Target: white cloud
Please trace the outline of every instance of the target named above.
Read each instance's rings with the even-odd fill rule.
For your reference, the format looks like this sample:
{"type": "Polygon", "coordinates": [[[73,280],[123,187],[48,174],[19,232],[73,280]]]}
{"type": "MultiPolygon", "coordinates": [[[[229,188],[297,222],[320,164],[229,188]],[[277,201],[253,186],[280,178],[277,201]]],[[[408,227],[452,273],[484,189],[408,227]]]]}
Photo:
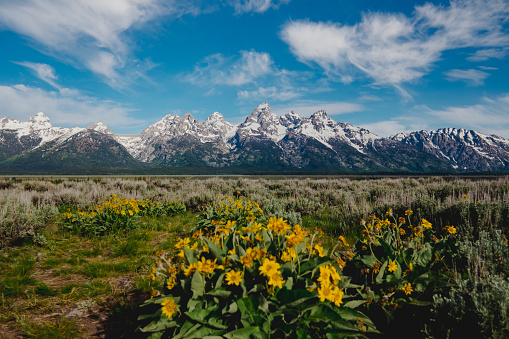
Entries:
{"type": "Polygon", "coordinates": [[[53,87],[60,90],[60,86],[56,84],[55,80],[59,79],[58,78],[55,73],[54,68],[47,64],[29,62],[25,61],[26,62],[14,62],[14,63],[28,68],[35,72],[35,75],[40,79],[51,85],[53,87]]]}
{"type": "Polygon", "coordinates": [[[452,82],[457,81],[463,81],[472,86],[479,86],[484,84],[484,80],[491,74],[485,72],[473,69],[465,70],[453,69],[444,73],[447,80],[452,82]]]}
{"type": "Polygon", "coordinates": [[[130,30],[138,28],[145,23],[157,17],[165,15],[174,17],[189,13],[195,13],[197,9],[190,1],[132,0],[71,0],[21,0],[19,1],[2,1],[0,8],[0,25],[25,36],[44,52],[59,58],[80,68],[84,67],[102,77],[113,87],[122,87],[128,79],[124,78],[123,73],[135,68],[137,63],[132,56],[132,50],[131,43],[125,33],[130,30]]]}
{"type": "Polygon", "coordinates": [[[228,3],[235,8],[235,13],[239,14],[247,12],[253,12],[262,13],[266,11],[271,8],[277,8],[281,4],[286,4],[290,2],[290,0],[281,0],[277,1],[269,0],[230,0],[228,3]]]}
{"type": "Polygon", "coordinates": [[[356,103],[344,102],[325,102],[315,101],[309,100],[311,101],[301,101],[286,105],[271,105],[271,109],[275,114],[283,115],[291,111],[293,111],[304,117],[309,116],[316,112],[320,110],[325,110],[329,116],[331,115],[335,115],[351,113],[362,111],[365,109],[362,105],[356,103]]]}
{"type": "Polygon", "coordinates": [[[429,73],[432,65],[440,59],[442,52],[448,50],[468,47],[485,49],[509,46],[509,35],[503,30],[509,11],[509,2],[502,0],[459,0],[451,2],[449,7],[438,6],[428,3],[422,6],[416,6],[413,16],[407,17],[402,14],[369,12],[363,15],[361,22],[352,26],[329,22],[291,21],[284,25],[280,36],[289,46],[291,51],[301,62],[319,65],[328,75],[339,76],[346,84],[361,73],[374,80],[374,84],[399,86],[400,90],[405,93],[400,84],[414,81],[429,73]]]}
{"type": "Polygon", "coordinates": [[[184,80],[193,84],[204,85],[232,85],[237,86],[252,83],[258,78],[274,72],[273,68],[273,61],[268,53],[260,52],[252,51],[241,51],[240,56],[227,58],[220,54],[214,54],[206,57],[203,61],[196,65],[193,72],[182,76],[184,80]]]}
{"type": "Polygon", "coordinates": [[[477,62],[482,61],[484,61],[492,58],[503,59],[507,54],[507,49],[502,49],[491,48],[487,49],[482,49],[477,51],[471,56],[466,59],[477,62]]]}
{"type": "Polygon", "coordinates": [[[0,115],[5,116],[9,116],[15,119],[25,121],[32,115],[38,112],[42,111],[49,117],[54,126],[81,127],[86,127],[91,124],[100,120],[112,127],[125,127],[142,124],[145,121],[133,119],[130,114],[133,110],[117,103],[109,101],[102,101],[95,98],[78,96],[74,96],[75,92],[69,91],[65,95],[55,92],[42,90],[42,89],[19,84],[12,86],[0,86],[0,104],[1,108],[0,115]]]}

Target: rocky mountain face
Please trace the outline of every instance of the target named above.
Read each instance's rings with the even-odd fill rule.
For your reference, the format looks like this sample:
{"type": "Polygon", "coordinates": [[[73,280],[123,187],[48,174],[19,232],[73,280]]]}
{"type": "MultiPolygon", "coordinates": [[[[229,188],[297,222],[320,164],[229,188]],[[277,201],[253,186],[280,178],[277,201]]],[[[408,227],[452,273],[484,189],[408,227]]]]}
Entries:
{"type": "Polygon", "coordinates": [[[408,133],[400,133],[390,138],[392,139],[413,146],[448,163],[455,169],[463,171],[509,171],[509,140],[493,135],[488,135],[471,130],[451,128],[444,128],[436,131],[423,131],[408,133]]]}
{"type": "Polygon", "coordinates": [[[272,113],[268,103],[262,103],[240,124],[234,125],[226,121],[220,113],[214,112],[202,123],[188,113],[183,116],[168,115],[136,135],[116,135],[100,121],[86,128],[65,128],[53,127],[45,115],[39,112],[25,123],[8,118],[0,119],[0,168],[19,169],[84,168],[112,167],[119,168],[174,167],[202,167],[268,170],[272,171],[285,170],[365,172],[373,171],[394,172],[496,171],[507,171],[509,167],[509,140],[472,131],[449,129],[401,134],[388,138],[382,138],[362,128],[335,121],[326,115],[326,111],[318,111],[306,119],[293,112],[280,116],[272,113]]]}

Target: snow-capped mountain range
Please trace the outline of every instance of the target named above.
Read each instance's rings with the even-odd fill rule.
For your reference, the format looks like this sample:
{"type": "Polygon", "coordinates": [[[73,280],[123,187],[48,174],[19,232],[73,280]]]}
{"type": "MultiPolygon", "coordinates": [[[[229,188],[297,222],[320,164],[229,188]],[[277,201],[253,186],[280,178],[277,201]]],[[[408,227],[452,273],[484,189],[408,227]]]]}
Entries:
{"type": "MultiPolygon", "coordinates": [[[[499,137],[469,130],[446,128],[435,131],[423,131],[398,134],[389,138],[380,137],[362,128],[335,121],[323,111],[319,111],[306,118],[292,112],[282,116],[272,113],[268,103],[262,103],[240,124],[231,124],[218,112],[213,113],[202,123],[187,112],[183,117],[168,115],[136,135],[115,135],[102,121],[85,128],[67,128],[53,127],[44,113],[37,113],[26,122],[22,122],[8,118],[0,119],[0,165],[19,163],[18,169],[29,160],[37,162],[38,157],[60,159],[59,152],[65,149],[65,159],[71,160],[75,152],[93,159],[95,152],[109,152],[111,147],[115,148],[114,155],[122,158],[117,163],[126,166],[133,163],[125,157],[131,157],[141,166],[172,167],[176,166],[230,168],[253,168],[277,170],[360,171],[430,172],[455,171],[509,171],[509,141],[499,137]]],[[[95,165],[108,167],[107,163],[95,165]]]]}

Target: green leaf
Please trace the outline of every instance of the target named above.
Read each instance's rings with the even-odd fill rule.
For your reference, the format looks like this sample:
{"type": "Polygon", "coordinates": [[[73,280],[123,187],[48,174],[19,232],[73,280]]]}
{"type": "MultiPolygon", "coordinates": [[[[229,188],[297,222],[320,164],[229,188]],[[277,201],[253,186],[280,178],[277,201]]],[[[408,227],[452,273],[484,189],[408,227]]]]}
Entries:
{"type": "Polygon", "coordinates": [[[300,275],[303,275],[307,273],[312,271],[322,264],[332,261],[329,257],[323,256],[325,257],[320,257],[316,256],[302,263],[301,262],[300,271],[300,275]]]}
{"type": "Polygon", "coordinates": [[[399,280],[395,275],[391,274],[386,277],[386,282],[390,284],[397,284],[399,280]]]}
{"type": "Polygon", "coordinates": [[[416,263],[421,266],[425,267],[431,262],[432,258],[432,248],[428,245],[430,244],[425,244],[425,247],[417,252],[416,259],[416,263]]]}
{"type": "Polygon", "coordinates": [[[249,326],[251,327],[246,327],[236,330],[230,332],[223,335],[225,338],[230,339],[244,339],[249,338],[264,339],[268,338],[268,335],[262,330],[257,326],[249,326]]]}
{"type": "Polygon", "coordinates": [[[242,316],[241,317],[241,321],[245,327],[261,324],[261,320],[251,299],[247,298],[243,298],[238,300],[237,299],[237,304],[242,316]]]}
{"type": "Polygon", "coordinates": [[[193,323],[189,321],[186,321],[180,330],[178,334],[179,335],[174,336],[173,339],[177,339],[184,338],[185,335],[189,332],[191,332],[200,327],[201,327],[201,324],[194,324],[193,326],[193,323]]]}
{"type": "Polygon", "coordinates": [[[224,280],[225,275],[224,271],[223,273],[221,273],[217,279],[215,287],[216,289],[221,287],[224,280]]]}
{"type": "Polygon", "coordinates": [[[216,335],[221,334],[224,332],[221,330],[219,330],[211,328],[204,326],[195,327],[197,326],[194,327],[188,331],[183,338],[190,338],[188,339],[194,338],[192,339],[198,338],[200,339],[208,335],[216,335]]]}
{"type": "Polygon", "coordinates": [[[215,317],[211,317],[208,321],[208,324],[218,329],[226,329],[229,327],[226,325],[224,325],[224,320],[220,319],[222,318],[215,317]]]}
{"type": "Polygon", "coordinates": [[[394,275],[398,280],[401,279],[402,275],[402,267],[400,263],[398,261],[398,266],[396,271],[393,272],[394,275]]]}
{"type": "Polygon", "coordinates": [[[164,333],[164,332],[160,331],[162,332],[151,333],[153,334],[149,335],[147,339],[158,339],[162,338],[162,337],[164,333]]]}
{"type": "Polygon", "coordinates": [[[372,255],[364,255],[361,259],[362,262],[369,267],[373,267],[374,264],[378,262],[378,260],[372,255]]]}
{"type": "Polygon", "coordinates": [[[162,314],[160,318],[153,321],[146,326],[140,329],[143,332],[157,332],[165,330],[165,329],[174,327],[178,324],[174,321],[171,321],[169,318],[162,314]]]}
{"type": "Polygon", "coordinates": [[[354,309],[363,304],[367,302],[364,300],[351,300],[353,301],[349,301],[344,304],[343,307],[347,307],[353,309],[354,309]]]}
{"type": "Polygon", "coordinates": [[[223,298],[226,298],[230,296],[232,292],[227,290],[224,288],[218,288],[211,290],[212,291],[206,293],[207,295],[216,296],[223,298]]]}
{"type": "Polygon", "coordinates": [[[237,312],[238,311],[238,307],[236,302],[234,302],[229,305],[230,306],[225,306],[222,311],[222,314],[228,313],[232,313],[232,314],[237,312]]]}
{"type": "Polygon", "coordinates": [[[388,264],[388,261],[385,261],[382,265],[378,274],[376,278],[376,283],[381,284],[383,281],[383,276],[386,268],[388,264]]]}
{"type": "Polygon", "coordinates": [[[205,323],[205,319],[211,312],[211,310],[205,309],[198,309],[191,312],[185,312],[186,316],[187,315],[193,320],[197,321],[201,323],[205,323]]]}
{"type": "Polygon", "coordinates": [[[197,262],[197,257],[196,259],[194,251],[188,248],[184,248],[184,253],[186,260],[186,262],[187,264],[191,264],[197,262]]]}
{"type": "Polygon", "coordinates": [[[352,330],[357,331],[355,330],[359,330],[349,322],[344,319],[337,313],[330,309],[326,304],[320,303],[309,308],[310,314],[308,320],[310,321],[327,323],[328,321],[332,325],[337,329],[342,330],[352,330]]]}
{"type": "Polygon", "coordinates": [[[193,275],[193,277],[191,283],[191,289],[193,293],[193,299],[194,299],[204,294],[205,282],[202,276],[198,270],[196,270],[193,275]]]}
{"type": "Polygon", "coordinates": [[[284,288],[285,286],[287,290],[292,290],[293,284],[293,277],[289,277],[286,281],[284,285],[284,288]]]}
{"type": "Polygon", "coordinates": [[[389,257],[391,259],[395,259],[395,255],[394,250],[392,246],[382,239],[380,239],[380,242],[388,258],[389,257]]]}
{"type": "Polygon", "coordinates": [[[213,257],[218,259],[218,261],[222,262],[224,257],[226,256],[226,252],[222,249],[216,244],[212,242],[207,238],[203,238],[203,239],[207,244],[209,248],[209,252],[212,253],[213,257]]]}

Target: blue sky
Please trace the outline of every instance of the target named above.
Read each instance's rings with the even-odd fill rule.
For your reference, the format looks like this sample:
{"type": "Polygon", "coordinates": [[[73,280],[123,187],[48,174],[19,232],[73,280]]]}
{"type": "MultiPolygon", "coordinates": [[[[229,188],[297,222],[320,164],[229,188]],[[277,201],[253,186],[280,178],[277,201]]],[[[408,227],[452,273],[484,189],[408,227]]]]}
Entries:
{"type": "Polygon", "coordinates": [[[232,123],[240,123],[260,102],[269,101],[273,112],[282,115],[292,110],[305,117],[323,108],[336,120],[367,128],[378,135],[387,136],[403,131],[452,127],[472,129],[509,138],[509,0],[414,1],[402,0],[369,1],[317,0],[165,0],[0,0],[0,115],[24,121],[40,110],[49,116],[54,127],[86,126],[101,119],[116,133],[137,133],[167,114],[191,114],[201,121],[216,110],[232,123]]]}

